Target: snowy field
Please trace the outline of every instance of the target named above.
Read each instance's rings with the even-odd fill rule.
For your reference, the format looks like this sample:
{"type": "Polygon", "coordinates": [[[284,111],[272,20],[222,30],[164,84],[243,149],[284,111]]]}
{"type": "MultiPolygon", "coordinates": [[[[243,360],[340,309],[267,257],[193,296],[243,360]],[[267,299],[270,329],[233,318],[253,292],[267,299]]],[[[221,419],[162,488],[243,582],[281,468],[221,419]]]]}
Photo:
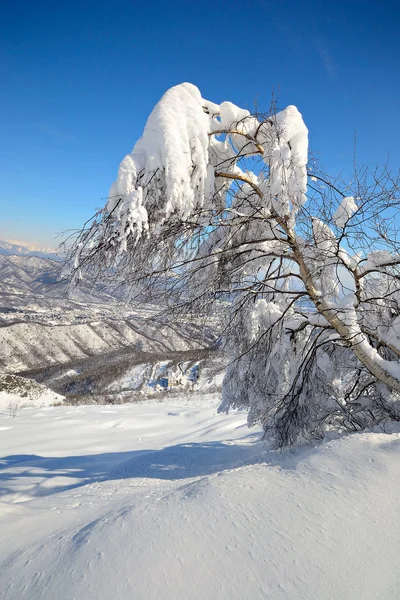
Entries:
{"type": "Polygon", "coordinates": [[[0,416],[0,598],[10,600],[56,600],[305,599],[392,599],[400,597],[400,526],[398,515],[400,456],[400,433],[363,433],[299,448],[294,454],[273,452],[261,443],[257,430],[247,430],[245,413],[216,414],[217,398],[213,395],[131,405],[23,408],[13,418],[4,412],[0,416]]]}

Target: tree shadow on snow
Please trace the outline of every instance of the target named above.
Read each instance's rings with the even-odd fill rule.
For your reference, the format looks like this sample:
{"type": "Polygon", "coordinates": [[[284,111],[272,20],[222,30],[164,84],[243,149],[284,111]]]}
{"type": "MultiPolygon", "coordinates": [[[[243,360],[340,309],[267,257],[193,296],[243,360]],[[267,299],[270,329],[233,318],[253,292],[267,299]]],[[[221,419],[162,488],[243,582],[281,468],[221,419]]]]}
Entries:
{"type": "Polygon", "coordinates": [[[16,455],[0,458],[0,497],[20,492],[29,497],[45,496],[76,488],[94,482],[141,478],[168,480],[182,480],[209,475],[241,466],[261,463],[265,461],[264,447],[260,441],[250,440],[247,444],[241,444],[217,442],[180,444],[159,450],[132,451],[79,456],[55,457],[43,457],[36,455],[16,455]]]}

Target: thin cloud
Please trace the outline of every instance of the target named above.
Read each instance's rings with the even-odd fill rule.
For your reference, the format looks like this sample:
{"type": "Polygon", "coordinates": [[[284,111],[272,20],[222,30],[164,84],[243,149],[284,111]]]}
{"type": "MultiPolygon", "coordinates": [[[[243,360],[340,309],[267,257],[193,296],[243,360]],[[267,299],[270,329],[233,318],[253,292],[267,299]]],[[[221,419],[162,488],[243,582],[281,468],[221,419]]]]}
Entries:
{"type": "Polygon", "coordinates": [[[35,126],[39,133],[60,141],[69,142],[74,142],[78,139],[72,134],[63,130],[53,126],[45,122],[39,122],[35,124],[35,126]]]}
{"type": "Polygon", "coordinates": [[[318,38],[315,42],[317,52],[321,58],[322,64],[327,75],[331,80],[336,79],[337,75],[337,68],[335,62],[331,53],[324,39],[318,38]]]}

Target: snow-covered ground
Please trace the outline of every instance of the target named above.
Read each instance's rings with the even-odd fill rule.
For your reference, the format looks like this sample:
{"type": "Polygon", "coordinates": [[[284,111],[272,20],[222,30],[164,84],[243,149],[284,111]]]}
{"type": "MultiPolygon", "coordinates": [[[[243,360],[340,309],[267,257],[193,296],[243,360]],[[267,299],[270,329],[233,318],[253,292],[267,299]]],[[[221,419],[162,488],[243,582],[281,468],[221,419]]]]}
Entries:
{"type": "Polygon", "coordinates": [[[61,395],[56,393],[51,389],[32,380],[20,377],[14,375],[0,374],[0,415],[5,412],[10,416],[16,416],[17,412],[23,408],[30,407],[39,407],[59,405],[62,404],[65,398],[61,395]]]}
{"type": "Polygon", "coordinates": [[[17,394],[4,392],[0,392],[0,413],[8,412],[9,416],[16,416],[17,412],[24,408],[34,406],[50,406],[63,403],[64,398],[60,395],[50,390],[48,392],[34,399],[23,397],[17,394]]]}
{"type": "Polygon", "coordinates": [[[21,409],[13,419],[5,412],[0,418],[0,598],[11,600],[65,600],[296,599],[392,599],[400,597],[400,524],[398,516],[400,453],[400,433],[363,433],[300,448],[294,454],[273,452],[262,444],[257,431],[246,429],[246,414],[216,415],[217,396],[204,395],[118,406],[68,406],[21,409]]]}

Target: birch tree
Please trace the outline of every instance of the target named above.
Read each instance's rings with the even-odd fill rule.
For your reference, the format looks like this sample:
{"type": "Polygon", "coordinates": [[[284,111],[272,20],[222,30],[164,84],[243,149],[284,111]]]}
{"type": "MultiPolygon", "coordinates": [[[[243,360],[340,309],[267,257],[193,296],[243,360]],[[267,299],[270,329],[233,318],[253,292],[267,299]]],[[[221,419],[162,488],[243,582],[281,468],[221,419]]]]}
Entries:
{"type": "Polygon", "coordinates": [[[195,86],[185,83],[170,89],[152,111],[141,138],[122,162],[106,204],[78,235],[70,251],[74,282],[80,279],[88,268],[124,281],[138,298],[162,298],[174,315],[203,315],[213,311],[221,317],[223,339],[230,361],[224,381],[221,410],[237,407],[249,408],[249,424],[261,423],[266,433],[274,439],[277,446],[295,443],[299,438],[322,437],[326,429],[357,430],[400,417],[400,319],[399,178],[385,169],[373,172],[364,167],[355,172],[350,184],[329,178],[308,155],[308,130],[295,106],[265,114],[253,114],[228,102],[217,104],[205,100],[195,86]]]}

